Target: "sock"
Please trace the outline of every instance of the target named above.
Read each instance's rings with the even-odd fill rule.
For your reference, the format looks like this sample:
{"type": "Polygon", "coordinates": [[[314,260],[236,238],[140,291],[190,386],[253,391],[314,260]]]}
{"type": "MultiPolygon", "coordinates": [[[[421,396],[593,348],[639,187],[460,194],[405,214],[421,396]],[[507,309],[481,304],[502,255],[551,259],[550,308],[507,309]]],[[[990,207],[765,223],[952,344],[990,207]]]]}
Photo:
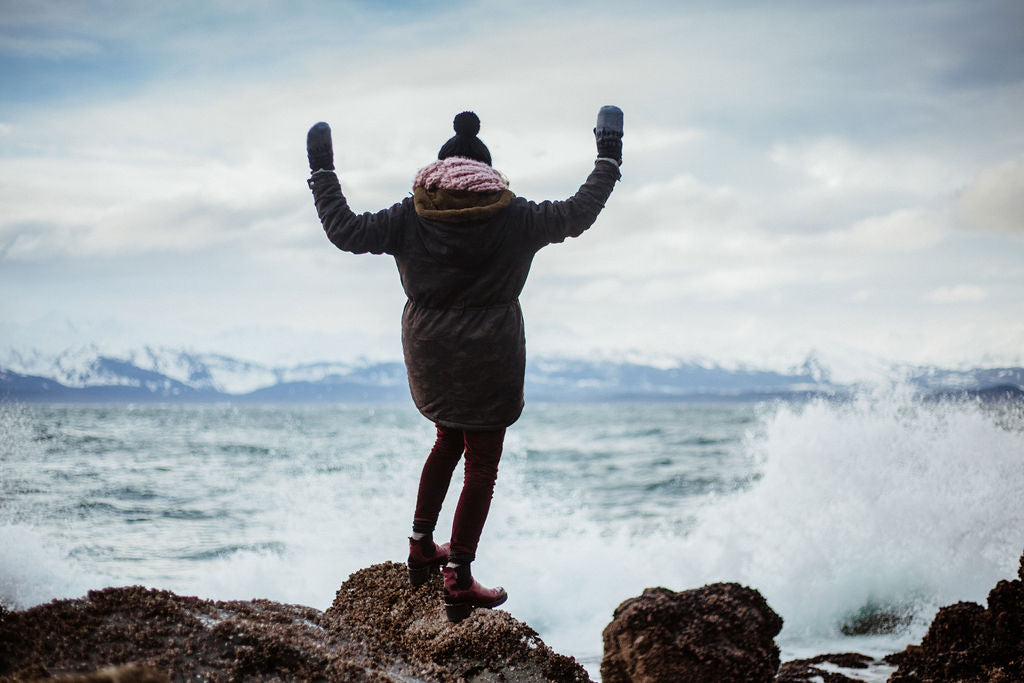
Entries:
{"type": "Polygon", "coordinates": [[[418,541],[424,538],[427,534],[426,534],[422,532],[416,532],[414,531],[411,535],[411,539],[418,541]]]}
{"type": "Polygon", "coordinates": [[[455,570],[456,581],[455,586],[459,589],[467,589],[471,587],[473,583],[469,564],[457,563],[450,560],[446,566],[455,570]]]}

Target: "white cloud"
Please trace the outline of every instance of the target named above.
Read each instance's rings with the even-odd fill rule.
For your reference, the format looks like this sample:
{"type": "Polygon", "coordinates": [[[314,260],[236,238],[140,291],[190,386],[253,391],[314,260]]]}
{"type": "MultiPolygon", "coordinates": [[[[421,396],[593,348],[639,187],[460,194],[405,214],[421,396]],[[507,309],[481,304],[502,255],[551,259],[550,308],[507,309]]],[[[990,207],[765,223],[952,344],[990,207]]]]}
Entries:
{"type": "MultiPolygon", "coordinates": [[[[356,210],[378,210],[407,195],[413,171],[434,157],[460,108],[474,108],[483,120],[482,137],[517,193],[535,200],[565,198],[592,168],[594,115],[601,104],[618,103],[626,112],[624,177],[592,233],[538,255],[526,294],[531,346],[599,340],[602,345],[753,354],[764,344],[825,346],[844,340],[913,357],[926,341],[932,354],[1020,349],[1020,328],[1006,336],[1024,298],[1010,239],[951,231],[950,217],[959,189],[959,220],[973,227],[1019,233],[1024,128],[1008,114],[1024,107],[1020,89],[988,83],[951,87],[941,74],[972,50],[955,52],[936,19],[983,13],[967,3],[908,8],[824,4],[814,10],[707,3],[685,13],[670,5],[589,14],[529,0],[526,9],[474,3],[428,12],[408,7],[400,16],[364,5],[264,6],[260,12],[200,3],[135,8],[115,22],[127,4],[23,3],[21,27],[55,26],[42,36],[87,59],[89,41],[108,51],[90,65],[123,49],[142,58],[134,81],[45,102],[15,102],[0,125],[0,296],[11,319],[52,309],[87,319],[115,309],[141,330],[155,306],[132,292],[146,286],[175,293],[160,308],[180,334],[213,338],[225,330],[252,330],[255,320],[337,340],[364,330],[376,339],[391,339],[402,297],[390,260],[340,255],[323,239],[307,189],[303,142],[307,127],[321,118],[332,124],[342,185],[356,210]],[[970,178],[996,150],[1018,159],[970,178]],[[468,31],[456,38],[440,31],[456,15],[468,31]],[[942,332],[957,315],[957,344],[942,332]]],[[[960,48],[982,39],[956,33],[960,48]]]]}
{"type": "Polygon", "coordinates": [[[5,247],[7,259],[41,261],[61,254],[83,259],[98,255],[134,255],[152,252],[186,252],[234,243],[240,245],[256,238],[278,245],[292,241],[289,232],[305,207],[307,219],[315,220],[299,173],[291,185],[278,174],[242,165],[234,167],[213,163],[194,165],[185,160],[147,168],[130,160],[100,162],[72,158],[60,163],[47,161],[18,163],[19,174],[0,191],[0,198],[10,210],[0,218],[0,246],[5,247]]]}
{"type": "Polygon", "coordinates": [[[859,221],[848,229],[832,231],[825,235],[825,243],[833,247],[852,248],[887,251],[913,251],[932,247],[940,243],[949,232],[946,222],[937,212],[918,209],[901,209],[884,215],[872,216],[859,221]]]}
{"type": "Polygon", "coordinates": [[[901,190],[905,192],[931,194],[956,182],[959,176],[956,170],[949,167],[942,160],[928,154],[897,149],[870,149],[839,137],[826,137],[808,142],[777,143],[770,150],[770,158],[780,167],[804,175],[823,188],[836,192],[901,190]]]}
{"type": "Polygon", "coordinates": [[[939,287],[929,292],[926,296],[926,300],[935,303],[946,304],[969,303],[981,302],[988,297],[987,291],[982,287],[975,285],[961,284],[959,285],[939,287]]]}
{"type": "Polygon", "coordinates": [[[662,151],[686,144],[700,139],[706,134],[702,131],[691,128],[681,129],[641,123],[635,127],[629,127],[628,136],[623,138],[631,153],[642,152],[653,150],[662,151]]]}
{"type": "Polygon", "coordinates": [[[733,300],[744,295],[757,292],[770,292],[780,287],[798,282],[805,278],[802,274],[787,266],[755,265],[751,266],[737,267],[726,266],[707,271],[690,282],[690,291],[714,300],[733,300]]]}
{"type": "Polygon", "coordinates": [[[1007,233],[1024,233],[1024,156],[990,168],[983,170],[961,194],[957,206],[957,215],[964,224],[973,229],[1007,233]]]}
{"type": "Polygon", "coordinates": [[[632,188],[628,181],[616,190],[614,212],[621,212],[633,225],[631,232],[646,232],[657,230],[673,233],[689,233],[713,231],[719,234],[723,231],[737,228],[744,223],[743,210],[743,196],[735,189],[726,185],[713,186],[687,172],[667,179],[648,182],[632,188]]]}

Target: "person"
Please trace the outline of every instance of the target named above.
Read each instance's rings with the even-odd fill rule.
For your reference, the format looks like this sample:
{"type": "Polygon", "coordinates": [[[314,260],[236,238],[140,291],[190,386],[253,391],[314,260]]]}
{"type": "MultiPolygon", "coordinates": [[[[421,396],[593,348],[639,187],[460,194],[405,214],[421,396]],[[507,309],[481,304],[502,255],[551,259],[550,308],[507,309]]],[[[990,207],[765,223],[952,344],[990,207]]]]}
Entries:
{"type": "Polygon", "coordinates": [[[338,248],[353,253],[390,254],[395,260],[407,299],[402,316],[402,346],[411,395],[419,411],[436,425],[436,439],[421,471],[407,563],[411,584],[422,585],[441,565],[446,612],[452,622],[465,618],[474,607],[489,608],[502,604],[508,596],[503,588],[486,588],[473,578],[471,568],[491,502],[506,430],[522,414],[526,355],[523,317],[519,300],[534,256],[542,247],[579,236],[594,223],[621,175],[622,113],[617,107],[603,107],[595,130],[598,154],[593,171],[576,193],[566,200],[535,203],[512,194],[507,178],[492,167],[490,151],[478,136],[481,120],[472,112],[460,112],[454,119],[455,134],[441,146],[437,160],[421,169],[414,177],[412,195],[384,210],[357,214],[350,209],[335,171],[331,129],[324,121],[313,126],[306,137],[311,176],[308,181],[326,237],[338,248]],[[432,534],[456,465],[464,456],[464,482],[455,512],[450,542],[437,545],[432,534]]]}

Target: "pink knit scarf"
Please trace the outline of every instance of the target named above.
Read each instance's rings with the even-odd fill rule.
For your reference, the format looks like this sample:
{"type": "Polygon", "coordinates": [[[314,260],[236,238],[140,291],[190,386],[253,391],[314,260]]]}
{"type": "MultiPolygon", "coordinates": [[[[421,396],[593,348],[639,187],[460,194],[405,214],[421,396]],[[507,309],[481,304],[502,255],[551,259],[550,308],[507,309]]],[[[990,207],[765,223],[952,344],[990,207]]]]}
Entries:
{"type": "Polygon", "coordinates": [[[451,157],[431,163],[417,172],[414,181],[413,188],[456,190],[479,192],[496,192],[508,189],[508,180],[500,173],[485,163],[462,157],[451,157]]]}

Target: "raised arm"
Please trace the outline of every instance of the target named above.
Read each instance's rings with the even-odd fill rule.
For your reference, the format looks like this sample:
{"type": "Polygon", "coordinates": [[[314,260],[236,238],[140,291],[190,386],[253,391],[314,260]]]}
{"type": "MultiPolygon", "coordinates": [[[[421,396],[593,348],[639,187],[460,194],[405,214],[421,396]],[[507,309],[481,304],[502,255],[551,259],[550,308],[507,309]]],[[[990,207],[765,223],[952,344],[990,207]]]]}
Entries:
{"type": "Polygon", "coordinates": [[[539,249],[548,244],[562,242],[568,237],[577,237],[593,224],[611,193],[616,181],[621,178],[620,167],[622,160],[623,115],[618,107],[606,106],[599,111],[597,126],[594,130],[598,154],[594,169],[585,182],[573,196],[565,200],[529,203],[527,220],[529,233],[535,248],[539,249]]]}
{"type": "Polygon", "coordinates": [[[354,253],[396,254],[400,248],[401,217],[406,209],[403,203],[396,204],[389,208],[375,213],[356,214],[349,207],[334,169],[333,150],[330,127],[322,122],[311,127],[307,136],[307,153],[312,174],[307,182],[313,193],[316,209],[328,239],[340,249],[354,253]]]}

